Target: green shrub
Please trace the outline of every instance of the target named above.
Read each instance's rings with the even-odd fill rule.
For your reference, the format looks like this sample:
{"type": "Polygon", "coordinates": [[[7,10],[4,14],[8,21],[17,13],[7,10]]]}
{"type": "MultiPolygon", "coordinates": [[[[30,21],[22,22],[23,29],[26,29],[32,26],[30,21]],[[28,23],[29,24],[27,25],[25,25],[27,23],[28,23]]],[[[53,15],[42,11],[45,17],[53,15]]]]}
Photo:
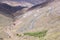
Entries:
{"type": "Polygon", "coordinates": [[[46,31],[36,32],[24,33],[24,35],[34,36],[35,37],[40,37],[38,38],[43,37],[46,35],[47,31],[48,30],[44,30],[46,31]]]}

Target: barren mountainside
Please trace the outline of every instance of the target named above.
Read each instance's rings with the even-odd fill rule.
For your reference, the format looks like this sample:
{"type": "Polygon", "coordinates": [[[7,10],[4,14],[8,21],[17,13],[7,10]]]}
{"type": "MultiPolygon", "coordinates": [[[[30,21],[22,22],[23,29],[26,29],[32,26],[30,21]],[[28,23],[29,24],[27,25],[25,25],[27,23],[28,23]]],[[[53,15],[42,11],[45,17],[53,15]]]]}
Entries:
{"type": "Polygon", "coordinates": [[[48,0],[44,2],[36,5],[30,6],[32,7],[20,6],[21,5],[17,6],[13,6],[6,3],[0,3],[0,40],[60,40],[60,0],[48,0]],[[12,20],[15,18],[11,18],[14,16],[16,19],[17,20],[12,20]],[[21,14],[23,15],[20,15],[21,14]]]}

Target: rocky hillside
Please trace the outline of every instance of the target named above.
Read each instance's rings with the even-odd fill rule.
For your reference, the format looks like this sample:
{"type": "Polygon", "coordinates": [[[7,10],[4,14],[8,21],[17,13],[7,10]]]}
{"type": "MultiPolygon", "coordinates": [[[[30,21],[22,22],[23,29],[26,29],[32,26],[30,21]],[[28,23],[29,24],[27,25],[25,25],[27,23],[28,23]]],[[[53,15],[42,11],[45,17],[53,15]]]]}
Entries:
{"type": "MultiPolygon", "coordinates": [[[[12,23],[12,22],[10,18],[8,18],[7,17],[5,18],[5,16],[2,15],[0,15],[0,17],[1,19],[0,19],[0,23],[2,26],[0,26],[1,27],[4,25],[4,28],[3,29],[1,29],[2,31],[0,33],[3,35],[1,38],[3,38],[4,40],[60,40],[60,0],[55,0],[47,4],[47,3],[46,4],[48,5],[43,5],[43,7],[41,7],[41,5],[40,6],[38,5],[38,6],[34,6],[30,8],[33,8],[33,9],[30,10],[26,12],[22,15],[22,17],[19,17],[19,19],[17,19],[15,22],[12,23]],[[2,34],[2,33],[5,33],[5,34],[2,34]],[[35,7],[34,9],[33,7],[35,7]],[[6,24],[5,26],[4,24],[6,24]],[[15,23],[15,24],[12,24],[15,23]],[[7,25],[7,24],[9,24],[7,25]],[[35,9],[36,8],[36,9],[35,9]],[[8,19],[9,19],[9,20],[8,19]],[[3,24],[3,25],[2,25],[3,24]],[[5,36],[4,36],[5,35],[5,36]]],[[[50,1],[50,0],[49,0],[50,1]]],[[[44,4],[44,3],[43,3],[44,4]]]]}

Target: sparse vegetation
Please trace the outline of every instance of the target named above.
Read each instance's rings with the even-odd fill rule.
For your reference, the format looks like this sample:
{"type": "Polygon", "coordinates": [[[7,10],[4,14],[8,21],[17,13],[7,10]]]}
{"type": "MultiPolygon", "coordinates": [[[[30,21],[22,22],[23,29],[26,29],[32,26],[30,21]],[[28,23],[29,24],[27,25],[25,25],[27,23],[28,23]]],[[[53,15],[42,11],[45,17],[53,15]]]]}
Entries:
{"type": "Polygon", "coordinates": [[[47,29],[46,31],[36,32],[24,33],[24,35],[27,35],[37,37],[44,37],[46,35],[47,29]]]}
{"type": "Polygon", "coordinates": [[[24,33],[24,35],[27,35],[37,37],[41,39],[44,39],[42,38],[46,35],[47,31],[48,30],[44,30],[46,31],[36,32],[24,33]]]}
{"type": "Polygon", "coordinates": [[[15,34],[20,37],[23,35],[19,34],[15,34]]]}

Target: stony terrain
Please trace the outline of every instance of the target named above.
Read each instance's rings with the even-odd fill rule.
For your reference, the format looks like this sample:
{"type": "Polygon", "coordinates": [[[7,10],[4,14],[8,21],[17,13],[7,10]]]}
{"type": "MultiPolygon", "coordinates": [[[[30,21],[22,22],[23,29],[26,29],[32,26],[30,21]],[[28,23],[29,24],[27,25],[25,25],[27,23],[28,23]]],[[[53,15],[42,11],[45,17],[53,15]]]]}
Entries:
{"type": "MultiPolygon", "coordinates": [[[[0,28],[1,26],[0,30],[1,30],[0,33],[1,33],[0,38],[4,38],[2,40],[60,40],[60,0],[55,0],[51,3],[50,3],[44,7],[42,8],[38,8],[27,12],[22,15],[23,16],[19,18],[21,19],[17,19],[14,23],[17,25],[13,25],[12,19],[11,19],[7,17],[5,17],[5,16],[0,14],[0,28]],[[32,33],[45,31],[46,29],[47,31],[47,32],[45,36],[44,37],[40,37],[42,38],[40,39],[39,38],[34,36],[29,36],[33,34],[32,33]],[[24,35],[24,33],[31,33],[28,35],[24,35]],[[1,29],[1,28],[2,28],[3,29],[1,29]]],[[[37,36],[38,34],[39,33],[36,34],[37,36]]],[[[0,13],[1,13],[1,12],[0,11],[0,13]]],[[[39,35],[40,35],[41,34],[39,34],[39,35]]]]}

